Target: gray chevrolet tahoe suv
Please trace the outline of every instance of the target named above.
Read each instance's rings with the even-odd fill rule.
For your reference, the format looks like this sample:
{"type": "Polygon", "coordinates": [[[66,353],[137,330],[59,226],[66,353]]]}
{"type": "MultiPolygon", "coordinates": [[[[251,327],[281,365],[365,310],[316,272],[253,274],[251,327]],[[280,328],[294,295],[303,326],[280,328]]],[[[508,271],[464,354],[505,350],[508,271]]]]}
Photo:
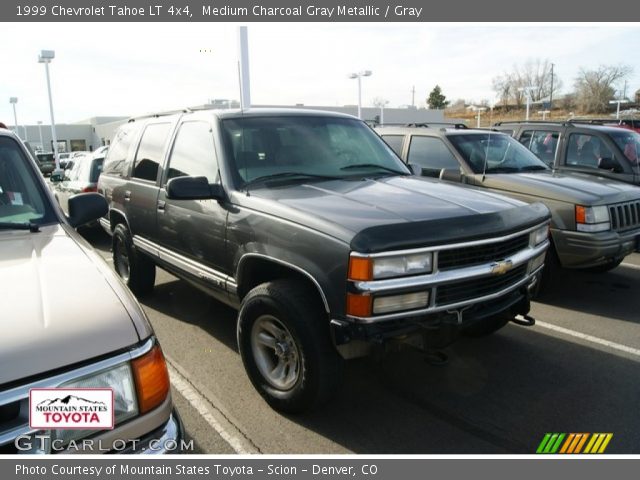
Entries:
{"type": "Polygon", "coordinates": [[[382,127],[376,129],[385,141],[407,162],[414,165],[424,175],[486,189],[528,202],[544,202],[552,212],[551,231],[552,247],[549,251],[547,266],[559,264],[563,267],[606,271],[615,267],[633,251],[640,236],[640,191],[637,187],[613,180],[574,172],[553,170],[515,140],[504,134],[485,130],[473,130],[452,126],[439,126],[432,128],[426,125],[421,127],[382,127]]]}
{"type": "Polygon", "coordinates": [[[254,110],[238,111],[190,111],[133,119],[119,129],[112,142],[97,189],[109,200],[110,212],[100,222],[113,237],[114,267],[136,294],[148,293],[153,287],[156,264],[239,310],[237,332],[239,349],[247,372],[254,386],[274,408],[292,412],[312,408],[328,398],[339,382],[343,359],[366,355],[374,345],[418,335],[426,346],[447,345],[462,332],[473,334],[490,333],[529,311],[529,293],[540,273],[548,243],[548,210],[541,204],[528,205],[504,197],[416,178],[365,123],[346,115],[300,110],[254,110]]]}
{"type": "MultiPolygon", "coordinates": [[[[2,294],[0,349],[0,453],[75,453],[83,450],[95,453],[114,451],[118,453],[161,453],[182,441],[182,428],[172,405],[167,369],[162,353],[147,319],[136,300],[102,258],[74,231],[74,227],[101,217],[107,210],[105,199],[94,192],[69,198],[69,218],[64,215],[54,200],[27,149],[13,133],[0,128],[0,290],[2,294]],[[30,426],[30,390],[46,388],[83,389],[88,387],[113,389],[114,429],[101,431],[57,429],[43,431],[30,426]]],[[[64,397],[62,407],[69,405],[70,397],[64,397]]]]}

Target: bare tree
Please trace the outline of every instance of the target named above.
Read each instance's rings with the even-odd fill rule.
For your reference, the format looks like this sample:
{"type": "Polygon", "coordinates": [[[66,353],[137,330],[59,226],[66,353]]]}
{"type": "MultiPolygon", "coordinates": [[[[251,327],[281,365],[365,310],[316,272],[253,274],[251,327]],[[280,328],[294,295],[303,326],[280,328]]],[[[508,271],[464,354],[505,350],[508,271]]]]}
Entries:
{"type": "Polygon", "coordinates": [[[605,113],[608,109],[608,104],[609,100],[613,99],[616,91],[614,84],[630,75],[633,71],[632,67],[625,65],[612,66],[614,65],[601,65],[597,69],[589,70],[581,68],[575,82],[575,88],[576,102],[579,109],[586,113],[605,113]]]}
{"type": "Polygon", "coordinates": [[[554,75],[552,80],[552,63],[547,59],[544,60],[538,59],[534,60],[529,60],[522,65],[515,65],[511,71],[493,78],[493,88],[504,107],[514,104],[519,107],[525,103],[526,99],[525,94],[522,89],[526,88],[531,91],[531,96],[533,101],[537,101],[545,99],[551,95],[552,91],[556,92],[561,88],[562,84],[558,77],[554,75]]]}

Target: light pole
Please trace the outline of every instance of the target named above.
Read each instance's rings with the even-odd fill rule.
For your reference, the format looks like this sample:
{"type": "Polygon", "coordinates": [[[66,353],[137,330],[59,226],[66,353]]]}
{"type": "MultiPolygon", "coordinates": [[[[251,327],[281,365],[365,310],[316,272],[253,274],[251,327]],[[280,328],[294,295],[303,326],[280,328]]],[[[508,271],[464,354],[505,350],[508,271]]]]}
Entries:
{"type": "Polygon", "coordinates": [[[10,97],[9,102],[12,106],[13,107],[14,119],[14,126],[15,134],[19,136],[19,129],[17,120],[16,105],[18,101],[18,97],[10,97]]]}
{"type": "Polygon", "coordinates": [[[384,110],[385,106],[389,104],[389,101],[380,97],[377,97],[373,102],[374,106],[379,107],[380,111],[379,124],[382,125],[384,124],[384,110]]]}
{"type": "Polygon", "coordinates": [[[44,151],[44,147],[42,131],[42,121],[38,121],[37,123],[38,125],[40,140],[40,147],[41,151],[44,151]]]}
{"type": "Polygon", "coordinates": [[[45,67],[49,102],[51,123],[51,127],[53,147],[53,151],[55,162],[55,169],[56,171],[60,170],[58,151],[58,146],[55,126],[53,105],[50,81],[49,68],[49,64],[55,57],[55,52],[52,50],[42,50],[38,58],[39,63],[44,63],[45,67]]]}
{"type": "Polygon", "coordinates": [[[620,99],[616,100],[613,100],[609,101],[609,104],[617,104],[616,117],[616,119],[619,119],[620,111],[620,104],[623,103],[629,103],[629,101],[624,99],[620,99]]]}
{"type": "Polygon", "coordinates": [[[349,76],[350,79],[358,79],[358,118],[362,119],[361,112],[361,77],[367,77],[372,75],[372,71],[368,70],[364,70],[357,73],[351,73],[349,76]]]}
{"type": "Polygon", "coordinates": [[[476,115],[477,121],[477,128],[480,128],[481,113],[487,110],[486,109],[485,107],[477,107],[474,109],[477,113],[477,117],[476,115]]]}
{"type": "Polygon", "coordinates": [[[531,96],[531,91],[536,89],[539,87],[535,86],[526,86],[528,87],[524,87],[518,88],[518,91],[521,91],[525,93],[526,97],[526,120],[529,121],[530,106],[531,96]]]}

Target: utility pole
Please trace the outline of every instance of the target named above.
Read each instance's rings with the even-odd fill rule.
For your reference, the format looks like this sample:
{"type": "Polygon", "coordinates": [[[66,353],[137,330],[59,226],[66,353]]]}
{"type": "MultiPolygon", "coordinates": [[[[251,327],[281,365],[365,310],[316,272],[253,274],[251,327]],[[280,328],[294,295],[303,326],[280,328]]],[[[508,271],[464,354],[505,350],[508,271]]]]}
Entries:
{"type": "Polygon", "coordinates": [[[412,93],[412,102],[411,104],[412,108],[415,107],[415,86],[413,86],[411,91],[412,93]]]}
{"type": "Polygon", "coordinates": [[[554,63],[551,63],[551,82],[550,89],[549,110],[549,114],[551,118],[551,112],[553,108],[553,94],[554,74],[554,63]]]}

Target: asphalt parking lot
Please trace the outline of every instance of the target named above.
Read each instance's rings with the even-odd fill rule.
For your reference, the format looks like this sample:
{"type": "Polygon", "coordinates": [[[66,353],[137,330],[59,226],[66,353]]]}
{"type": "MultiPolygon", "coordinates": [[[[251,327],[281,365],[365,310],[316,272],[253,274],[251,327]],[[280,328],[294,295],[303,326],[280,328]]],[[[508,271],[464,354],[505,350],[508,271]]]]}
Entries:
{"type": "MultiPolygon", "coordinates": [[[[190,438],[194,440],[195,453],[278,453],[445,454],[533,454],[546,432],[609,432],[614,434],[606,453],[640,454],[640,417],[637,412],[640,395],[638,376],[640,357],[640,254],[633,254],[619,267],[606,274],[567,272],[555,278],[551,289],[535,302],[531,312],[538,322],[532,329],[510,324],[493,336],[481,339],[465,339],[446,349],[450,361],[444,366],[431,366],[419,352],[408,350],[389,355],[382,363],[368,358],[347,363],[344,388],[325,409],[311,414],[288,416],[272,411],[255,391],[246,377],[236,345],[235,312],[167,273],[159,270],[154,293],[141,301],[155,329],[170,363],[175,399],[190,438]]],[[[110,238],[98,230],[84,235],[110,261],[110,238]]]]}

